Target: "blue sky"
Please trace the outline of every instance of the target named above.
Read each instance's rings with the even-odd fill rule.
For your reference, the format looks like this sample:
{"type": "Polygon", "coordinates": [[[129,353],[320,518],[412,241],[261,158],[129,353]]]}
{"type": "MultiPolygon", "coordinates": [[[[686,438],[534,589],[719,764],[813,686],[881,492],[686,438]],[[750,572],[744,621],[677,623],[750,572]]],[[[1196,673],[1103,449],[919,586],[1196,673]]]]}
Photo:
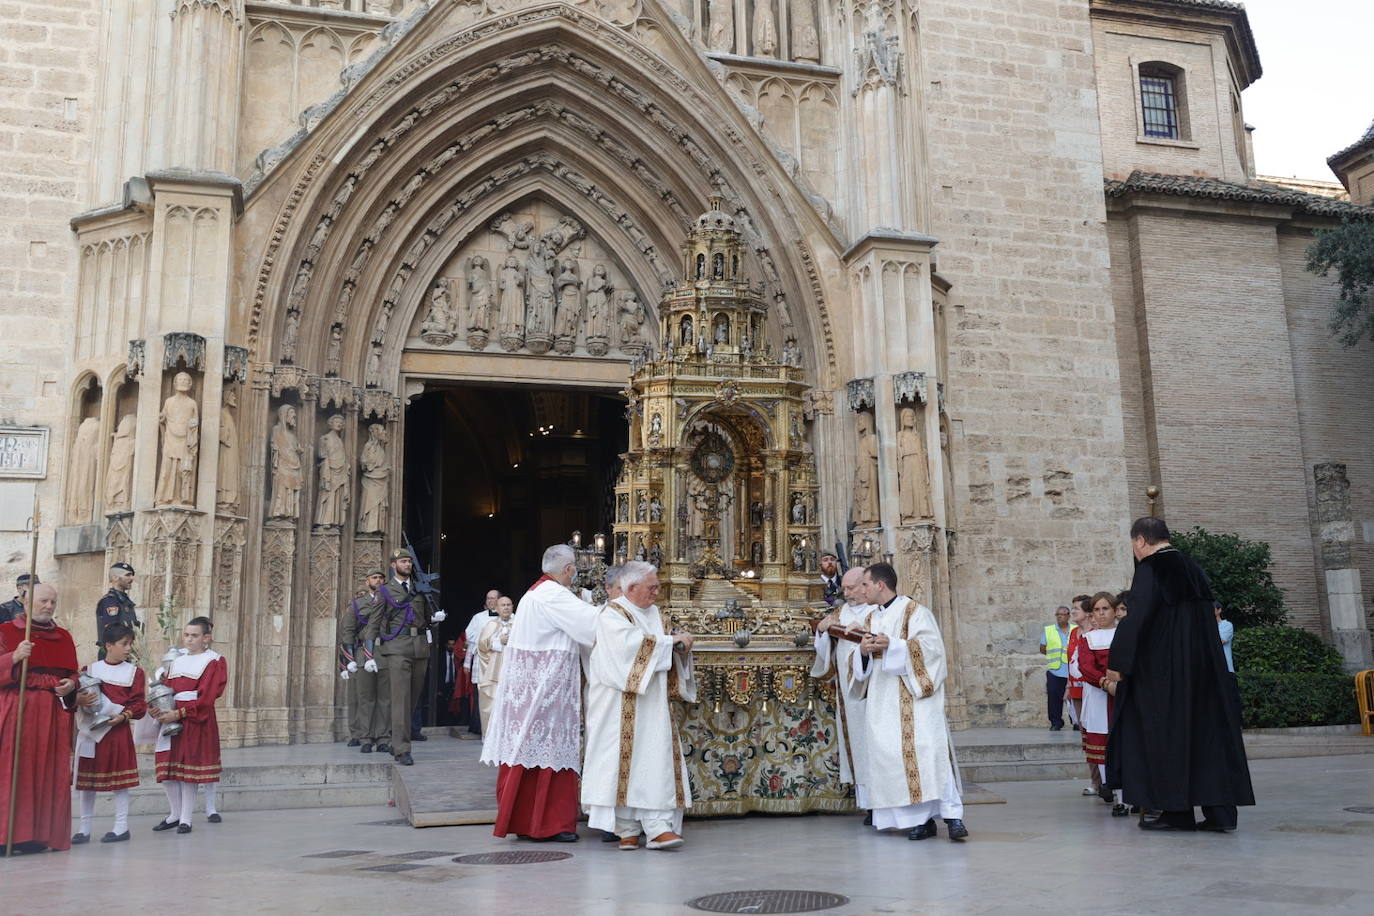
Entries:
{"type": "Polygon", "coordinates": [[[1253,133],[1257,171],[1262,175],[1336,180],[1325,163],[1326,157],[1357,140],[1374,118],[1374,0],[1245,0],[1265,75],[1243,94],[1244,118],[1257,129],[1253,133]]]}

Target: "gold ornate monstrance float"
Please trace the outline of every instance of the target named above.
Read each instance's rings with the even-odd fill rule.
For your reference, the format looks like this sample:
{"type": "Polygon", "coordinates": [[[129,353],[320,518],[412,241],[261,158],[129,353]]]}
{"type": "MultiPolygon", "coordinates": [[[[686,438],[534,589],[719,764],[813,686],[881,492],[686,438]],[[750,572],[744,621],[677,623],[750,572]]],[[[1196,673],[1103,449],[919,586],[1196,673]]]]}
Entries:
{"type": "Polygon", "coordinates": [[[803,420],[804,383],[794,343],[790,339],[776,357],[767,341],[768,308],[762,291],[742,275],[742,241],[734,219],[713,198],[683,245],[683,280],[665,293],[659,304],[661,350],[637,356],[627,391],[631,443],[615,491],[614,553],[616,560],[645,559],[660,568],[660,606],[676,626],[695,634],[699,702],[682,708],[682,741],[691,774],[695,815],[736,814],[752,810],[782,812],[853,810],[852,789],[840,783],[832,688],[811,680],[811,623],[824,612],[818,571],[818,484],[803,420]]]}

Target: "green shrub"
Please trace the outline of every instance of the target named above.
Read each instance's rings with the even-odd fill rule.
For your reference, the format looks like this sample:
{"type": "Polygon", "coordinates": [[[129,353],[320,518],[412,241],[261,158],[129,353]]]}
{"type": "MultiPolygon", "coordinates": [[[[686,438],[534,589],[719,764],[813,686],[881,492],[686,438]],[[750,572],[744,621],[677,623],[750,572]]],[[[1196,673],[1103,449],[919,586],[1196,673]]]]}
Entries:
{"type": "Polygon", "coordinates": [[[1242,722],[1244,728],[1274,728],[1350,724],[1359,722],[1352,675],[1313,673],[1277,674],[1242,672],[1237,675],[1242,707],[1242,722]]]}
{"type": "Polygon", "coordinates": [[[1283,591],[1274,583],[1270,570],[1271,562],[1270,547],[1266,542],[1245,540],[1234,534],[1214,534],[1199,527],[1187,532],[1172,532],[1171,543],[1197,561],[1208,575],[1215,598],[1223,604],[1228,618],[1238,630],[1249,627],[1284,623],[1286,616],[1283,591]]]}
{"type": "Polygon", "coordinates": [[[1263,626],[1237,631],[1233,640],[1232,649],[1236,672],[1283,675],[1305,673],[1338,675],[1344,673],[1341,655],[1311,631],[1285,626],[1263,626]]]}

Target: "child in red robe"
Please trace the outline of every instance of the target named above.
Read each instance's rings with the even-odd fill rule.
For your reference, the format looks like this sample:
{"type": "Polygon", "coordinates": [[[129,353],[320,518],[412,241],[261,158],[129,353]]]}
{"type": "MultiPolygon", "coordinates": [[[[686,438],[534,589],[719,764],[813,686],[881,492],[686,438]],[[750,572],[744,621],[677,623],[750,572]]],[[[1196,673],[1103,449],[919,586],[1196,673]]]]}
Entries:
{"type": "MultiPolygon", "coordinates": [[[[197,785],[207,786],[207,811],[214,811],[210,786],[217,785],[221,774],[220,741],[214,705],[227,685],[227,662],[210,648],[212,624],[207,617],[195,617],[184,628],[182,641],[187,653],[177,658],[164,675],[163,682],[175,691],[175,709],[154,714],[162,724],[181,723],[182,731],[174,736],[160,735],[156,746],[156,780],[164,785],[170,808],[168,817],[152,829],[158,832],[176,827],[178,834],[190,833],[197,785]]],[[[218,822],[219,817],[216,811],[210,815],[211,822],[218,822]]]]}
{"type": "MultiPolygon", "coordinates": [[[[1083,637],[1077,652],[1078,666],[1083,676],[1082,730],[1088,764],[1097,766],[1100,780],[1105,781],[1106,751],[1112,713],[1113,699],[1107,689],[1107,673],[1112,641],[1115,634],[1118,602],[1112,593],[1100,592],[1092,597],[1092,612],[1094,629],[1083,637]]],[[[1112,814],[1121,816],[1129,813],[1118,794],[1113,795],[1105,788],[1098,791],[1105,802],[1115,802],[1112,814]]]]}
{"type": "Polygon", "coordinates": [[[108,725],[91,732],[79,731],[76,746],[78,761],[75,787],[79,794],[81,806],[80,831],[71,838],[74,845],[89,842],[97,792],[113,791],[115,814],[113,828],[101,838],[102,844],[129,840],[128,820],[131,789],[139,785],[138,763],[129,722],[143,717],[146,711],[144,672],[128,660],[134,641],[133,629],[123,624],[112,624],[104,628],[101,640],[105,650],[105,658],[90,665],[85,671],[100,680],[100,691],[109,702],[119,708],[108,725]]]}

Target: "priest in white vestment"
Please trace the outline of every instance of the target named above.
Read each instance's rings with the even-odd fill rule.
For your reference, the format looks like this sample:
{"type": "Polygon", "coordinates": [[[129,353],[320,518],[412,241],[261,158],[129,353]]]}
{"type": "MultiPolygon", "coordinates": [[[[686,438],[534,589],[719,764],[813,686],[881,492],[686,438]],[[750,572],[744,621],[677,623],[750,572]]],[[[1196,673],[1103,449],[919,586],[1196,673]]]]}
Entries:
{"type": "Polygon", "coordinates": [[[595,644],[590,655],[586,729],[587,744],[581,799],[589,814],[589,826],[617,834],[621,850],[636,850],[641,829],[646,836],[648,849],[668,849],[681,845],[683,810],[691,805],[690,787],[670,700],[695,701],[695,683],[691,657],[692,637],[684,633],[667,633],[656,603],[659,586],[656,570],[649,564],[634,560],[623,566],[618,582],[622,593],[598,613],[595,644]]]}
{"type": "Polygon", "coordinates": [[[910,840],[921,840],[936,836],[936,814],[945,822],[949,839],[960,841],[970,835],[962,821],[963,805],[944,707],[944,683],[947,671],[943,642],[933,612],[908,597],[896,594],[897,574],[889,563],[877,563],[866,568],[863,581],[864,598],[875,607],[866,628],[875,635],[865,638],[850,660],[855,679],[867,682],[866,727],[868,771],[868,797],[873,806],[873,826],[878,829],[909,829],[910,840]]]}
{"type": "Polygon", "coordinates": [[[482,763],[500,765],[497,787],[498,813],[493,833],[499,837],[512,833],[542,841],[572,842],[577,841],[578,781],[581,759],[581,648],[589,648],[594,640],[597,610],[568,590],[576,572],[573,548],[557,544],[544,552],[541,577],[520,600],[503,654],[504,661],[489,721],[485,724],[482,763]]]}
{"type": "Polygon", "coordinates": [[[856,566],[845,573],[839,582],[846,601],[837,609],[833,610],[818,623],[815,639],[816,656],[811,671],[812,678],[836,680],[836,707],[841,781],[854,785],[857,805],[864,810],[869,809],[865,730],[866,683],[856,679],[851,657],[860,649],[858,642],[831,636],[826,632],[833,624],[861,631],[866,628],[868,618],[874,608],[865,602],[863,584],[864,569],[856,566]]]}

